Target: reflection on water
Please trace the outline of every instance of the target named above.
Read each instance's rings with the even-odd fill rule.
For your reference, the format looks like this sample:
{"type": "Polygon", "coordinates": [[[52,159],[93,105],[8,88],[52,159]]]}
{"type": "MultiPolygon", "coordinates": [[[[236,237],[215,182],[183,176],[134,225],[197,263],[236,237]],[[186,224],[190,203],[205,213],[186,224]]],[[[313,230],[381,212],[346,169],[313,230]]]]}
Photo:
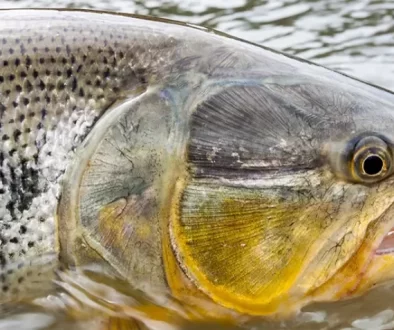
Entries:
{"type": "MultiPolygon", "coordinates": [[[[85,8],[111,10],[166,17],[218,29],[242,38],[309,59],[394,90],[393,74],[394,70],[394,22],[392,18],[394,13],[394,2],[373,0],[220,0],[177,0],[169,1],[147,0],[41,0],[1,0],[0,8],[47,7],[85,8]]],[[[173,324],[176,319],[179,329],[209,329],[208,325],[183,323],[185,310],[168,296],[161,300],[156,296],[133,291],[112,278],[96,272],[85,273],[71,270],[59,274],[56,294],[36,300],[33,304],[20,304],[3,313],[0,329],[99,329],[105,325],[102,315],[110,315],[125,320],[136,318],[164,329],[168,319],[173,324]],[[140,308],[148,301],[158,307],[155,315],[160,319],[155,320],[140,308]]],[[[249,324],[246,328],[265,329],[394,329],[394,290],[387,286],[378,289],[365,296],[349,301],[333,304],[311,306],[305,309],[295,320],[279,323],[249,324]]],[[[213,325],[211,329],[230,329],[223,325],[213,325]]]]}

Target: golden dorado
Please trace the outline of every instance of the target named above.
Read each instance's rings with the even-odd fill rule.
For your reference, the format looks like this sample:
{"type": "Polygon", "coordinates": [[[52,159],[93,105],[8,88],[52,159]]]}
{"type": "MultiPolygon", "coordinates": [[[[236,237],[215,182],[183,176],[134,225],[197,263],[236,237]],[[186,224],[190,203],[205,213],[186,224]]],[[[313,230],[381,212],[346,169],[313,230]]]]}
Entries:
{"type": "MultiPolygon", "coordinates": [[[[291,315],[310,302],[341,300],[361,294],[372,287],[394,278],[394,176],[394,96],[391,92],[314,64],[253,44],[201,28],[167,20],[100,12],[57,10],[1,10],[0,18],[0,303],[4,304],[41,296],[52,290],[52,276],[61,265],[78,266],[99,264],[135,288],[162,291],[213,319],[232,319],[236,316],[281,318],[291,315]]],[[[110,320],[108,328],[122,327],[117,325],[110,320]]]]}

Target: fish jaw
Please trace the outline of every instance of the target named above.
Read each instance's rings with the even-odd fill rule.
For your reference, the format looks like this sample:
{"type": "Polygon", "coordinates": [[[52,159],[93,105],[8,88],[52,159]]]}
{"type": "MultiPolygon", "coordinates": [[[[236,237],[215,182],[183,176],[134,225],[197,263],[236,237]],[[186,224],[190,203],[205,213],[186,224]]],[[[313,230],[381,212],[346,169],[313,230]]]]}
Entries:
{"type": "Polygon", "coordinates": [[[309,292],[300,306],[303,306],[311,302],[329,302],[350,299],[361,295],[374,288],[385,284],[394,279],[394,243],[392,237],[392,233],[394,222],[394,205],[391,205],[385,212],[369,225],[362,243],[354,254],[344,266],[332,277],[328,281],[318,288],[309,292]]]}

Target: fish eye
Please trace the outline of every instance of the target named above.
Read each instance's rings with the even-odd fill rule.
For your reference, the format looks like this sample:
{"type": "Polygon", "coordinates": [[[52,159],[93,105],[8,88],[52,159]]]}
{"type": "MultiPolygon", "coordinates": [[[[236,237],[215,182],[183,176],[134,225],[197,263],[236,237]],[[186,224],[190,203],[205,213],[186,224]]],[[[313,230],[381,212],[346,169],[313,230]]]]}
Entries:
{"type": "Polygon", "coordinates": [[[390,148],[384,140],[376,136],[370,136],[361,138],[354,148],[352,158],[350,163],[352,176],[355,181],[371,183],[379,181],[385,178],[391,172],[392,162],[392,154],[390,148]]]}

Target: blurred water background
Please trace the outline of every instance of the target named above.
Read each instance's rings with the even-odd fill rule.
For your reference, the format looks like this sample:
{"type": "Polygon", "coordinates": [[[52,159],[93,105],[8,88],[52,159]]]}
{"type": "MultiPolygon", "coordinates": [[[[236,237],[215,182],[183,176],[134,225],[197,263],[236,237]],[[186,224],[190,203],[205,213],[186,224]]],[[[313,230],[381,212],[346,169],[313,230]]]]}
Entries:
{"type": "MultiPolygon", "coordinates": [[[[394,1],[360,0],[174,0],[168,1],[146,0],[0,0],[0,8],[61,8],[83,8],[116,11],[165,17],[217,29],[242,38],[316,62],[347,73],[390,89],[394,89],[393,73],[394,69],[394,1]]],[[[365,296],[348,301],[326,305],[322,304],[308,307],[294,320],[288,322],[255,324],[251,325],[251,329],[341,329],[345,330],[356,329],[375,330],[394,329],[394,291],[390,284],[372,292],[365,296]]],[[[3,314],[0,324],[0,330],[19,329],[101,329],[85,321],[74,323],[59,311],[66,309],[75,304],[75,300],[69,299],[63,293],[72,291],[74,296],[82,300],[86,298],[77,288],[93,284],[86,278],[75,275],[69,276],[64,275],[62,283],[63,298],[53,297],[49,300],[41,301],[35,308],[22,306],[8,314],[3,314]]],[[[96,283],[101,295],[114,294],[111,287],[101,287],[96,283]]],[[[190,329],[206,329],[199,326],[191,326],[190,329]]],[[[213,325],[210,329],[220,329],[222,327],[213,325]]]]}

